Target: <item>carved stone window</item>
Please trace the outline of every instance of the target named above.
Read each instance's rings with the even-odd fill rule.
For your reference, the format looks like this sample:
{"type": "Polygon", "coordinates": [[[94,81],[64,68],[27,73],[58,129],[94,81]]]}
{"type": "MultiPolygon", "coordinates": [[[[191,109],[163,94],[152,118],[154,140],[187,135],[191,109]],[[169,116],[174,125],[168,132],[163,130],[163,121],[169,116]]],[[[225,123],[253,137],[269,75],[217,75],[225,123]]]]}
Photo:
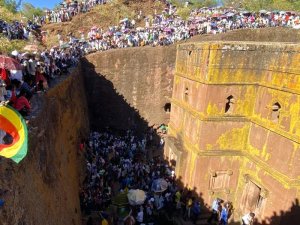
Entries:
{"type": "Polygon", "coordinates": [[[228,171],[215,171],[211,172],[211,176],[209,185],[209,189],[213,191],[224,191],[228,190],[229,187],[230,177],[232,175],[232,171],[230,170],[228,171]]]}
{"type": "Polygon", "coordinates": [[[273,103],[272,109],[271,118],[272,121],[278,123],[280,115],[281,106],[277,101],[274,105],[273,103]]]}
{"type": "Polygon", "coordinates": [[[187,101],[188,101],[189,92],[189,88],[187,86],[185,89],[184,96],[184,100],[187,101]]]}
{"type": "Polygon", "coordinates": [[[250,177],[247,173],[245,176],[244,174],[245,181],[245,185],[243,193],[241,200],[241,207],[243,211],[244,212],[248,212],[250,211],[256,213],[254,214],[259,214],[261,211],[265,203],[268,196],[268,191],[264,188],[260,186],[253,181],[252,181],[250,177]]]}
{"type": "Polygon", "coordinates": [[[167,114],[168,113],[171,111],[171,103],[166,103],[164,106],[164,110],[167,114]]]}
{"type": "Polygon", "coordinates": [[[229,114],[233,112],[234,107],[234,103],[235,101],[233,96],[231,95],[227,97],[227,102],[225,106],[225,113],[229,114]]]}

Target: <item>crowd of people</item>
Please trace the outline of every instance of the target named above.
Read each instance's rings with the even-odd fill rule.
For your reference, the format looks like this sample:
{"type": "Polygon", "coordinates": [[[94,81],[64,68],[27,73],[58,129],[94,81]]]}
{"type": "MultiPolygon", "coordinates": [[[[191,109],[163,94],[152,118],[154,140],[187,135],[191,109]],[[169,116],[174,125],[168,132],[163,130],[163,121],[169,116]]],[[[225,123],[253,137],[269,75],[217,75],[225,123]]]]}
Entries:
{"type": "Polygon", "coordinates": [[[10,105],[20,112],[20,114],[26,118],[29,117],[31,108],[30,101],[34,93],[46,92],[52,79],[63,74],[67,74],[70,68],[74,66],[78,63],[80,57],[84,54],[78,45],[68,50],[56,49],[52,48],[50,51],[46,50],[39,53],[25,53],[21,54],[15,50],[11,54],[11,60],[18,65],[16,68],[8,69],[0,68],[0,103],[10,105]]]}
{"type": "MultiPolygon", "coordinates": [[[[93,51],[103,51],[115,48],[123,48],[150,45],[152,46],[169,45],[179,41],[185,40],[199,34],[212,34],[223,33],[231,30],[248,28],[253,29],[267,27],[288,27],[298,29],[300,28],[300,15],[294,12],[278,11],[274,11],[270,12],[265,10],[258,12],[251,12],[239,10],[231,8],[224,8],[216,7],[196,9],[192,10],[188,18],[184,19],[179,16],[176,7],[167,1],[162,1],[165,5],[164,10],[159,13],[155,10],[152,16],[143,15],[140,10],[133,19],[123,18],[117,26],[110,26],[107,30],[99,27],[93,26],[89,32],[84,34],[81,30],[79,35],[70,33],[64,38],[60,33],[58,36],[59,46],[67,46],[71,48],[79,42],[86,53],[93,51]],[[144,19],[144,26],[137,26],[137,23],[141,24],[144,19]]],[[[79,2],[75,1],[71,2],[64,2],[64,6],[55,10],[48,10],[44,16],[35,18],[34,23],[30,21],[26,24],[16,21],[10,24],[0,20],[0,31],[10,39],[28,39],[32,32],[37,30],[42,25],[46,23],[56,23],[68,21],[75,15],[88,11],[96,5],[110,3],[104,0],[90,0],[79,2]]]]}
{"type": "MultiPolygon", "coordinates": [[[[114,48],[123,48],[150,45],[152,46],[169,45],[179,41],[185,40],[193,36],[203,34],[212,34],[223,33],[232,30],[249,28],[247,29],[253,29],[267,27],[287,27],[296,29],[300,28],[300,18],[298,14],[294,12],[275,11],[271,12],[263,10],[255,13],[228,8],[204,8],[192,10],[188,19],[186,21],[177,14],[177,8],[171,4],[167,2],[164,10],[160,13],[155,12],[151,17],[144,16],[144,26],[137,26],[137,21],[134,19],[123,18],[118,25],[109,27],[108,30],[103,29],[93,26],[87,34],[81,32],[79,40],[86,43],[89,50],[103,51],[114,48]]],[[[70,44],[72,44],[71,40],[78,40],[70,33],[70,44]]],[[[64,44],[62,36],[59,36],[60,44],[64,44]]]]}
{"type": "Polygon", "coordinates": [[[102,215],[107,215],[103,219],[111,222],[109,224],[140,224],[144,223],[153,224],[163,224],[162,215],[169,215],[170,219],[176,210],[181,212],[186,204],[183,202],[188,201],[186,209],[182,211],[182,215],[187,219],[192,217],[195,222],[200,212],[200,202],[193,196],[191,191],[186,192],[183,199],[183,191],[177,187],[175,173],[172,167],[158,157],[146,157],[151,146],[157,146],[152,139],[155,134],[155,130],[151,129],[146,133],[142,135],[136,135],[131,129],[117,134],[112,129],[108,129],[102,132],[92,132],[87,142],[85,150],[86,162],[86,175],[80,195],[82,211],[87,215],[94,211],[105,211],[112,203],[112,197],[122,193],[128,193],[128,190],[133,189],[143,190],[147,196],[143,204],[131,206],[128,215],[121,217],[110,212],[102,212],[102,215]],[[156,191],[152,183],[161,178],[166,181],[167,187],[163,190],[156,191]]]}
{"type": "Polygon", "coordinates": [[[80,13],[84,13],[89,11],[95,6],[101,4],[106,4],[107,0],[88,0],[86,1],[80,1],[82,2],[74,1],[66,1],[62,3],[61,2],[62,6],[57,9],[52,10],[46,9],[43,16],[35,16],[30,20],[26,22],[16,20],[11,22],[8,22],[0,18],[0,34],[5,37],[6,37],[10,40],[14,40],[17,39],[22,40],[26,40],[30,39],[30,37],[38,35],[40,27],[44,25],[51,23],[59,23],[69,21],[76,15],[80,13]]]}
{"type": "MultiPolygon", "coordinates": [[[[153,137],[158,134],[158,130],[150,128],[147,133],[137,134],[133,130],[121,131],[116,131],[110,128],[107,128],[101,132],[92,132],[89,137],[80,148],[80,151],[84,153],[86,161],[86,176],[83,183],[80,194],[81,209],[85,216],[90,217],[86,225],[93,225],[95,221],[92,216],[92,212],[96,212],[103,224],[128,224],[132,225],[137,224],[177,224],[173,221],[180,219],[193,222],[196,225],[200,215],[203,214],[204,206],[203,201],[194,191],[182,187],[180,182],[177,178],[173,166],[159,157],[148,153],[157,147],[153,137]],[[138,190],[145,191],[146,195],[144,200],[137,204],[126,203],[118,204],[113,199],[120,195],[125,194],[125,197],[132,190],[138,190]],[[112,205],[120,208],[127,209],[126,214],[120,214],[116,211],[112,210],[112,205]],[[158,180],[164,180],[166,185],[163,190],[157,183],[158,180]]],[[[210,216],[207,219],[207,224],[211,224],[226,225],[233,212],[232,204],[217,198],[212,203],[210,216]]],[[[251,212],[241,218],[243,225],[249,225],[253,223],[255,214],[251,212]]],[[[160,145],[161,149],[164,145],[160,145]]]]}
{"type": "Polygon", "coordinates": [[[62,7],[52,10],[46,10],[44,15],[41,17],[35,17],[35,22],[36,22],[40,24],[57,23],[70,21],[74,16],[79,14],[80,13],[84,13],[90,11],[94,6],[102,4],[106,4],[108,0],[88,0],[84,1],[79,1],[81,2],[75,1],[65,1],[62,3],[62,7]]]}
{"type": "MultiPolygon", "coordinates": [[[[110,48],[119,48],[149,45],[165,45],[172,44],[177,41],[184,40],[198,34],[213,34],[226,32],[230,30],[248,28],[276,27],[279,26],[300,29],[300,18],[298,13],[290,11],[270,11],[262,10],[258,12],[252,12],[230,8],[215,7],[196,9],[192,10],[189,17],[185,20],[178,15],[177,8],[168,1],[162,0],[161,2],[165,4],[165,8],[160,14],[155,10],[154,14],[150,16],[141,16],[141,11],[136,15],[135,19],[129,20],[126,18],[121,21],[119,25],[110,27],[108,30],[93,27],[86,37],[82,34],[83,39],[89,42],[91,48],[97,50],[106,50],[110,48]],[[144,19],[146,24],[142,27],[135,27],[137,17],[139,20],[144,19]]],[[[33,18],[33,22],[30,21],[26,24],[16,21],[9,23],[0,19],[0,33],[2,33],[10,39],[27,39],[31,32],[36,30],[45,24],[52,23],[59,23],[69,21],[77,14],[89,11],[96,5],[110,3],[106,0],[88,0],[80,2],[74,1],[64,1],[61,7],[51,10],[46,10],[43,16],[37,16],[33,18]]]]}
{"type": "Polygon", "coordinates": [[[17,39],[22,40],[30,40],[31,37],[38,35],[39,30],[41,26],[37,24],[32,22],[33,21],[27,21],[29,22],[25,23],[21,21],[14,21],[10,23],[0,19],[0,35],[1,35],[9,39],[9,40],[13,40],[17,39]]]}

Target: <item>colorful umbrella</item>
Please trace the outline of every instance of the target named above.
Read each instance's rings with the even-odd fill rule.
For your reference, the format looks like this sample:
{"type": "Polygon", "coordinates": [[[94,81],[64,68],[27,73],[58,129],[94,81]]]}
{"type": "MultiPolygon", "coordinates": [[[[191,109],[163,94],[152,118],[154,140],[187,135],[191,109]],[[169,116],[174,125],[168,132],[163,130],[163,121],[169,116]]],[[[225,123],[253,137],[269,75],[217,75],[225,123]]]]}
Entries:
{"type": "Polygon", "coordinates": [[[0,105],[0,129],[4,131],[9,134],[12,138],[12,142],[8,144],[0,144],[0,156],[4,157],[9,158],[18,163],[26,156],[27,152],[28,145],[28,141],[27,126],[22,116],[14,109],[8,106],[0,105]]]}
{"type": "Polygon", "coordinates": [[[1,55],[0,56],[0,68],[10,70],[22,70],[22,66],[21,65],[17,60],[7,56],[1,55]]]}

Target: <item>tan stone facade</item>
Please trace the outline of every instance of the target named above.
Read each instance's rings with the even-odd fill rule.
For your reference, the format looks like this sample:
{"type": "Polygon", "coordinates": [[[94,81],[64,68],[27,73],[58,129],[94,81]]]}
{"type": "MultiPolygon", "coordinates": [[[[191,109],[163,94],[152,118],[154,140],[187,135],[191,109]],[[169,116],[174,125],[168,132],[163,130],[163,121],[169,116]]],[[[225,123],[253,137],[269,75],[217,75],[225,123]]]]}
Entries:
{"type": "Polygon", "coordinates": [[[177,177],[181,177],[183,183],[200,194],[206,203],[210,204],[215,197],[220,197],[225,200],[232,201],[235,209],[235,218],[250,211],[255,212],[260,221],[289,210],[293,202],[300,197],[300,45],[292,44],[287,44],[243,42],[210,42],[182,44],[178,46],[175,75],[173,89],[171,117],[169,125],[169,137],[166,143],[165,152],[165,157],[176,162],[177,177]]]}

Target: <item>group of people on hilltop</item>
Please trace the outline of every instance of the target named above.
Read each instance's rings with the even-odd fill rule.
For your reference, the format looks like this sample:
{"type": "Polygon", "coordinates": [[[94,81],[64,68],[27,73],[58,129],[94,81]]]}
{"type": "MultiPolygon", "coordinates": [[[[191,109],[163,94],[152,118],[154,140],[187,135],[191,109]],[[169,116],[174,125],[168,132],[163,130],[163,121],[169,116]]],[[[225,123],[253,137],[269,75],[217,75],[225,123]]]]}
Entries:
{"type": "MultiPolygon", "coordinates": [[[[94,26],[87,34],[80,31],[80,38],[75,38],[73,34],[69,34],[70,42],[71,45],[73,40],[77,41],[86,42],[86,46],[89,51],[103,51],[115,48],[122,48],[142,46],[148,45],[153,46],[163,46],[173,44],[179,41],[185,40],[199,34],[212,34],[223,33],[232,30],[249,28],[253,29],[267,27],[281,27],[300,28],[300,16],[293,12],[271,12],[263,11],[254,13],[232,9],[214,8],[204,8],[192,10],[188,19],[186,20],[177,15],[177,8],[166,1],[166,7],[160,14],[155,11],[154,15],[150,17],[144,16],[144,27],[138,27],[135,19],[131,20],[127,18],[122,19],[119,24],[115,26],[111,26],[106,30],[94,26]]],[[[64,43],[62,36],[59,35],[60,44],[64,43]]]]}
{"type": "Polygon", "coordinates": [[[26,119],[29,115],[31,110],[30,100],[35,93],[45,92],[47,89],[51,80],[58,76],[68,73],[68,69],[76,65],[83,53],[80,48],[74,48],[70,51],[65,51],[58,49],[52,49],[49,51],[45,50],[40,53],[31,53],[19,54],[16,50],[11,53],[12,58],[21,64],[21,67],[16,70],[11,70],[0,68],[0,102],[7,102],[5,103],[12,106],[23,115],[26,119]]]}
{"type": "MultiPolygon", "coordinates": [[[[226,32],[230,30],[249,28],[275,27],[279,26],[300,29],[300,16],[295,12],[276,11],[270,12],[263,10],[259,12],[251,12],[228,8],[212,7],[208,8],[206,7],[192,10],[187,20],[180,17],[177,12],[177,8],[168,1],[162,0],[161,2],[165,4],[165,9],[160,13],[155,12],[151,17],[145,16],[141,16],[141,10],[136,18],[140,19],[145,19],[145,27],[135,27],[136,20],[121,22],[119,25],[110,27],[106,30],[93,28],[85,38],[85,34],[81,34],[81,39],[89,42],[91,48],[95,50],[106,50],[112,48],[119,48],[149,45],[157,46],[158,45],[168,45],[178,41],[184,40],[198,34],[213,34],[226,32]]],[[[29,21],[26,25],[22,22],[15,21],[11,24],[0,20],[0,31],[10,39],[26,39],[37,29],[43,24],[52,23],[57,23],[69,21],[77,14],[87,12],[96,5],[110,3],[106,0],[88,0],[80,2],[74,1],[68,1],[62,2],[63,6],[54,10],[46,10],[45,15],[39,17],[35,17],[33,22],[29,21]]]]}
{"type": "MultiPolygon", "coordinates": [[[[162,1],[165,5],[164,10],[160,13],[154,12],[153,16],[143,16],[141,10],[136,17],[139,21],[144,20],[144,26],[137,26],[137,20],[125,18],[121,20],[119,24],[115,26],[111,26],[106,30],[95,26],[87,33],[80,31],[78,36],[70,32],[66,37],[59,33],[57,36],[60,47],[66,47],[72,49],[79,46],[85,54],[95,51],[105,51],[110,49],[143,46],[149,45],[152,46],[164,46],[172,44],[179,41],[185,40],[199,34],[212,34],[223,33],[231,30],[249,28],[275,27],[279,26],[283,27],[300,28],[300,18],[298,14],[294,12],[286,12],[280,11],[268,12],[263,10],[259,12],[255,13],[233,9],[211,7],[192,10],[189,16],[186,20],[182,18],[178,15],[177,8],[168,1],[162,1]]],[[[47,12],[46,16],[40,17],[36,19],[35,23],[29,22],[26,26],[22,23],[15,22],[10,26],[4,21],[0,22],[0,33],[3,32],[11,39],[18,38],[27,38],[32,36],[31,32],[39,28],[38,24],[43,24],[47,21],[62,22],[70,19],[79,12],[84,12],[99,4],[109,3],[103,0],[92,0],[80,2],[65,2],[65,6],[56,10],[47,12]]],[[[44,33],[44,40],[48,34],[44,33]]]]}
{"type": "Polygon", "coordinates": [[[50,23],[57,23],[69,21],[76,15],[80,13],[83,13],[88,11],[95,6],[101,4],[105,4],[108,0],[88,0],[86,1],[80,1],[82,2],[74,1],[67,1],[62,3],[63,6],[55,10],[46,10],[45,15],[41,16],[33,16],[33,21],[29,20],[26,22],[20,21],[16,21],[8,22],[0,18],[0,32],[3,36],[8,38],[9,40],[13,40],[17,39],[22,40],[22,39],[27,40],[33,38],[38,35],[39,30],[42,25],[50,23]]]}
{"type": "Polygon", "coordinates": [[[62,7],[59,8],[54,10],[46,10],[45,15],[44,15],[40,17],[35,17],[35,22],[39,23],[40,24],[57,23],[70,21],[74,16],[83,13],[90,11],[91,9],[97,5],[103,4],[107,4],[107,0],[87,0],[85,1],[79,1],[81,2],[75,1],[65,1],[62,3],[62,7]]]}

